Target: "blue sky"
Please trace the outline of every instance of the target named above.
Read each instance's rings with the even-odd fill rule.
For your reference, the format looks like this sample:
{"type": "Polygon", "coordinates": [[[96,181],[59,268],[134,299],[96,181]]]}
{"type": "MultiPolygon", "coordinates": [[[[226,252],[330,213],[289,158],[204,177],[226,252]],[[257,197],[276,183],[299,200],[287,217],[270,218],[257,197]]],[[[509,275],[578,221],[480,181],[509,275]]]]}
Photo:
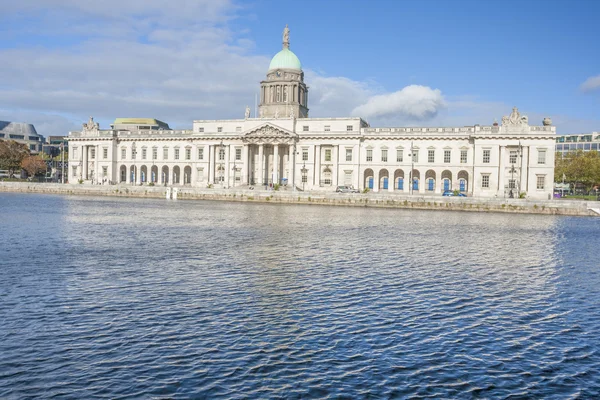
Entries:
{"type": "Polygon", "coordinates": [[[66,134],[93,115],[105,128],[115,117],[155,117],[169,122],[173,127],[190,128],[193,119],[240,118],[246,104],[251,105],[272,56],[281,49],[281,31],[289,23],[291,48],[301,59],[310,91],[310,116],[363,116],[374,126],[456,126],[493,123],[516,106],[536,125],[546,116],[551,116],[560,133],[600,131],[600,58],[598,45],[600,1],[432,1],[377,0],[367,1],[308,0],[303,2],[259,0],[247,1],[209,0],[186,1],[142,0],[105,0],[96,4],[74,0],[23,0],[17,4],[6,4],[0,20],[0,59],[9,61],[0,64],[0,120],[32,122],[43,135],[66,134]]]}

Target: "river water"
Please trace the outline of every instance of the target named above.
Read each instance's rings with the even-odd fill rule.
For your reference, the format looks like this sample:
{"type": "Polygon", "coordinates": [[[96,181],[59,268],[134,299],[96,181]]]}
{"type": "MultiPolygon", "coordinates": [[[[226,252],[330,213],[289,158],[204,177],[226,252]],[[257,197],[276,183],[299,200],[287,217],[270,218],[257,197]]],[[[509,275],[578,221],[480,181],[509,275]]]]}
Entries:
{"type": "Polygon", "coordinates": [[[600,219],[568,217],[213,202],[11,194],[0,194],[0,398],[261,398],[600,398],[600,219]]]}

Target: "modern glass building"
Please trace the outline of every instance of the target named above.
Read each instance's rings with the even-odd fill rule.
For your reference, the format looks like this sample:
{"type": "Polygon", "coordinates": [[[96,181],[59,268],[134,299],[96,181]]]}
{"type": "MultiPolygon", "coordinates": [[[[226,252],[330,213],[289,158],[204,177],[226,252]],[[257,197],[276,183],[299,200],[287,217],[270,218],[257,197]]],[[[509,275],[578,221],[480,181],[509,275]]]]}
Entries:
{"type": "Polygon", "coordinates": [[[600,151],[600,132],[593,132],[589,134],[570,134],[558,136],[556,138],[556,147],[555,145],[556,152],[560,153],[564,156],[570,151],[582,150],[585,151],[600,151]]]}

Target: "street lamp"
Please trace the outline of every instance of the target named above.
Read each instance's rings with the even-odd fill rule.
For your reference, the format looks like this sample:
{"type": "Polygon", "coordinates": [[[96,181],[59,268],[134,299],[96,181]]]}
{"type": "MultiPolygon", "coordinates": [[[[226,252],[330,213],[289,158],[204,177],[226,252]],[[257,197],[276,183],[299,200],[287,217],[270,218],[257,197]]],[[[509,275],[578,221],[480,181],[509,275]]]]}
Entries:
{"type": "Polygon", "coordinates": [[[234,157],[233,169],[232,167],[233,173],[233,182],[232,187],[235,187],[236,172],[236,168],[235,159],[234,157]]]}
{"type": "Polygon", "coordinates": [[[301,171],[302,173],[302,189],[303,193],[305,189],[305,185],[307,170],[305,166],[305,162],[304,161],[303,166],[301,171]]]}

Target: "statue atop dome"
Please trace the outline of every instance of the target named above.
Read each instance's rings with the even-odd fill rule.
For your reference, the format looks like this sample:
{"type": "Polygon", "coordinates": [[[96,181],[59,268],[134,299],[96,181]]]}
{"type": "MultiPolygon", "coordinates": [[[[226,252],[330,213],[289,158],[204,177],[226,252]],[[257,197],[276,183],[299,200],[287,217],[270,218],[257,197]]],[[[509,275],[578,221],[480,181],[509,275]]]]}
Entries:
{"type": "Polygon", "coordinates": [[[286,25],[283,31],[283,48],[285,48],[289,49],[289,33],[290,31],[287,24],[286,25]]]}

